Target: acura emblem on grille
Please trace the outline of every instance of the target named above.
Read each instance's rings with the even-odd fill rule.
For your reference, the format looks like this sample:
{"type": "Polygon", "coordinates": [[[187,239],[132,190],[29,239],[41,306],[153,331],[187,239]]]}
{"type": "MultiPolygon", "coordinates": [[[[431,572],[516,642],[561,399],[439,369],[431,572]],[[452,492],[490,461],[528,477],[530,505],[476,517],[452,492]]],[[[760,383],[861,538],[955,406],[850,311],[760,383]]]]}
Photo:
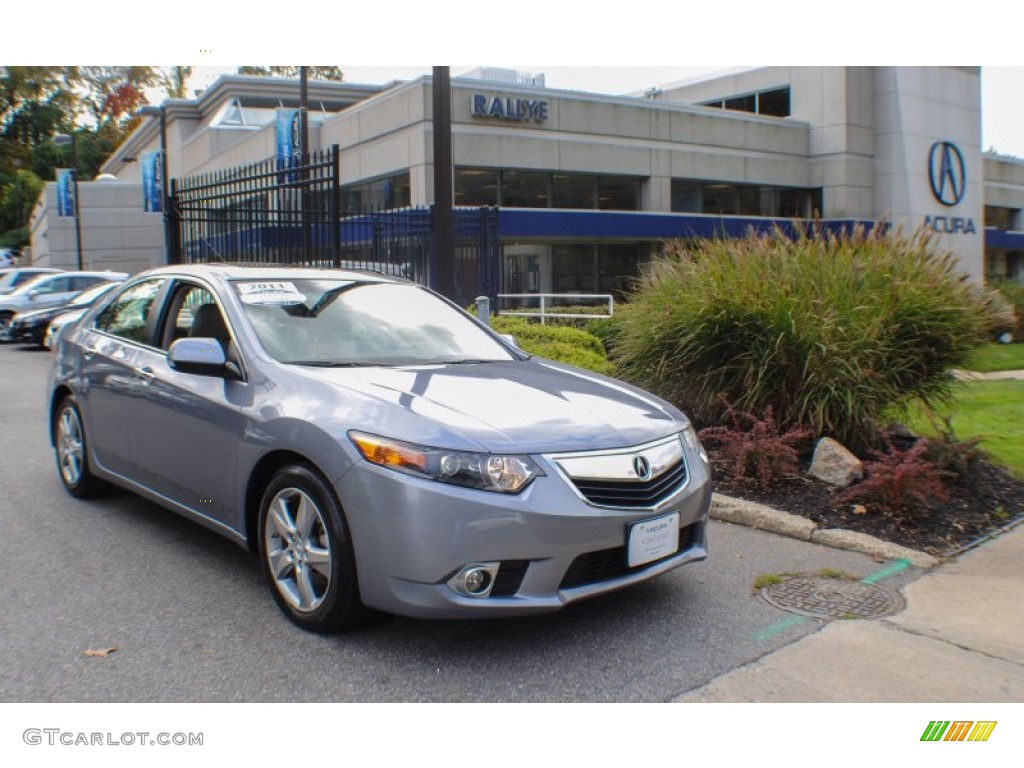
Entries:
{"type": "Polygon", "coordinates": [[[651,478],[651,469],[649,461],[642,454],[634,457],[633,462],[633,466],[637,476],[641,480],[646,481],[651,478]]]}

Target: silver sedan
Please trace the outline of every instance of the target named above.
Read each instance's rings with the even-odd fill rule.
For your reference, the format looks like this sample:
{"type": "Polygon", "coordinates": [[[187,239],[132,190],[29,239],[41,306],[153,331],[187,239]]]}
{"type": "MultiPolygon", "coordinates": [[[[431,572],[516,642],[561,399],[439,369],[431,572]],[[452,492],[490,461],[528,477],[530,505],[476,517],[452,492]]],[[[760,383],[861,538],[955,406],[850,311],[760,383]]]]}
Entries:
{"type": "Polygon", "coordinates": [[[706,527],[711,494],[708,461],[687,418],[672,405],[622,382],[527,354],[430,290],[394,277],[349,271],[193,266],[164,268],[137,275],[61,334],[56,345],[49,392],[49,420],[60,480],[75,497],[93,496],[110,483],[121,485],[257,552],[275,600],[291,621],[314,632],[332,632],[357,623],[372,609],[429,618],[505,616],[554,611],[572,601],[619,589],[706,557],[706,527]]]}

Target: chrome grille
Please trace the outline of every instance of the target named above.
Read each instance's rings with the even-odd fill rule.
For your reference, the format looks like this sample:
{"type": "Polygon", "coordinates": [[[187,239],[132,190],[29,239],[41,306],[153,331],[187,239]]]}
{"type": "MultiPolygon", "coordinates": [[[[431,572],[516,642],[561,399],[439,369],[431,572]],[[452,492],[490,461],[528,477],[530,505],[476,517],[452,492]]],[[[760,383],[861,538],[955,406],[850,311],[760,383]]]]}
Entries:
{"type": "Polygon", "coordinates": [[[621,449],[548,456],[583,499],[594,505],[615,508],[652,508],[669,497],[687,482],[688,475],[682,442],[676,434],[653,442],[621,449]]]}
{"type": "Polygon", "coordinates": [[[646,482],[626,481],[608,481],[572,479],[573,484],[586,499],[594,504],[613,507],[652,507],[673,493],[685,480],[687,476],[686,464],[681,459],[664,473],[658,477],[646,482]]]}

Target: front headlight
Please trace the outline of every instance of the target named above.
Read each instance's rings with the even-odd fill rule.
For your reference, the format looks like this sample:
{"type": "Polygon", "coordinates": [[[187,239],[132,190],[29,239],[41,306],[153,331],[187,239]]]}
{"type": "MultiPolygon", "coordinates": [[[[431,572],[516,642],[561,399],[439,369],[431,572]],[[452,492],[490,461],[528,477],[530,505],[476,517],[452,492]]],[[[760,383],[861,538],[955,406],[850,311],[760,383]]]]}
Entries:
{"type": "Polygon", "coordinates": [[[687,425],[682,432],[683,438],[688,448],[699,455],[704,462],[708,463],[709,459],[708,455],[700,442],[697,434],[692,425],[687,425]]]}
{"type": "Polygon", "coordinates": [[[433,448],[352,431],[347,434],[362,456],[371,463],[440,482],[482,490],[506,493],[517,493],[527,486],[534,478],[545,474],[528,456],[498,455],[457,451],[433,448]]]}

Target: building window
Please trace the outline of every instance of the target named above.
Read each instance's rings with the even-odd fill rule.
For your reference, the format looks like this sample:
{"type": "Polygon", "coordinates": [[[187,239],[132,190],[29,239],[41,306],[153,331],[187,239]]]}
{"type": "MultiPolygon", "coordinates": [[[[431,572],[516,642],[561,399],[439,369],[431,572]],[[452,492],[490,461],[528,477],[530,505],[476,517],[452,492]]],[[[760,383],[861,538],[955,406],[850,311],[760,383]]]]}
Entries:
{"type": "Polygon", "coordinates": [[[711,215],[737,215],[757,217],[790,218],[810,218],[821,214],[823,198],[821,188],[807,189],[761,185],[673,179],[671,185],[671,210],[678,213],[701,213],[711,215]]]}
{"type": "Polygon", "coordinates": [[[699,104],[702,106],[727,109],[778,117],[788,117],[791,113],[791,88],[788,86],[769,90],[723,98],[718,98],[699,104]]]}
{"type": "Polygon", "coordinates": [[[595,245],[557,245],[552,248],[553,287],[555,293],[595,293],[597,267],[595,245]]]}
{"type": "Polygon", "coordinates": [[[552,286],[555,293],[584,293],[611,294],[620,297],[627,293],[640,274],[640,268],[650,257],[642,252],[641,246],[634,244],[611,245],[579,244],[565,244],[552,246],[552,286]]]}
{"type": "Polygon", "coordinates": [[[411,187],[410,176],[408,172],[354,185],[342,187],[342,206],[344,210],[357,212],[368,209],[383,209],[407,207],[411,205],[411,187]]]}
{"type": "Polygon", "coordinates": [[[525,208],[548,208],[550,201],[551,174],[525,171],[503,171],[501,175],[501,205],[508,207],[525,208]]]}
{"type": "Polygon", "coordinates": [[[475,206],[490,205],[524,208],[550,208],[563,209],[640,210],[640,181],[637,177],[617,176],[599,176],[591,174],[553,173],[531,171],[457,168],[454,179],[454,198],[457,205],[475,206]]]}
{"type": "Polygon", "coordinates": [[[724,108],[727,109],[748,112],[752,113],[756,112],[756,94],[729,98],[724,101],[724,108]]]}
{"type": "Polygon", "coordinates": [[[597,177],[577,174],[557,174],[553,175],[553,207],[563,209],[591,209],[595,207],[597,177]]]}
{"type": "Polygon", "coordinates": [[[791,113],[791,92],[789,87],[782,88],[758,93],[758,106],[757,110],[758,114],[780,117],[788,117],[791,113]]]}
{"type": "Polygon", "coordinates": [[[469,206],[497,206],[499,202],[499,173],[493,170],[466,168],[455,169],[454,184],[454,201],[456,205],[469,206]]]}
{"type": "Polygon", "coordinates": [[[1017,225],[1018,209],[986,205],[984,208],[984,226],[1006,231],[1014,231],[1018,229],[1017,225]]]}
{"type": "Polygon", "coordinates": [[[598,208],[605,210],[639,210],[639,203],[638,184],[635,179],[627,177],[615,177],[601,176],[598,183],[598,208]]]}

